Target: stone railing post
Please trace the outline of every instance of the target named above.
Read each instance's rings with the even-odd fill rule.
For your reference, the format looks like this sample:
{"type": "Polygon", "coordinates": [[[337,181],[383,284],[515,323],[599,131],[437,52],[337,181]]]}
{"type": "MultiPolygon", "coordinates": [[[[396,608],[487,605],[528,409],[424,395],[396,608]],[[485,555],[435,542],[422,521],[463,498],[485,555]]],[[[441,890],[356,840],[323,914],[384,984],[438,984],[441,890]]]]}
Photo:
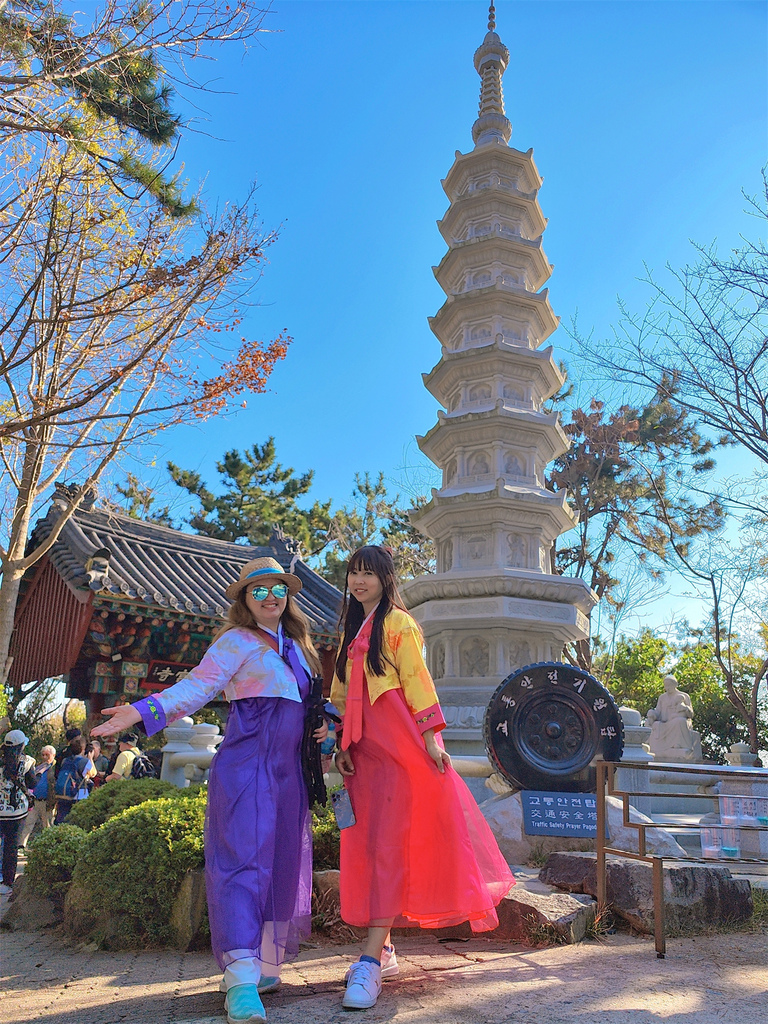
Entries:
{"type": "Polygon", "coordinates": [[[166,745],[162,748],[163,754],[163,761],[161,773],[161,778],[181,788],[189,787],[189,780],[184,777],[184,764],[172,764],[171,754],[182,753],[194,754],[195,749],[190,742],[194,734],[195,727],[191,717],[184,717],[165,727],[166,745]]]}
{"type": "MultiPolygon", "coordinates": [[[[624,748],[621,760],[644,763],[649,763],[655,759],[647,743],[652,728],[643,725],[642,717],[639,711],[626,707],[619,707],[624,727],[624,748]]],[[[632,796],[629,802],[640,812],[650,816],[650,775],[648,771],[618,768],[616,772],[616,784],[618,789],[648,793],[648,796],[632,796]]]]}

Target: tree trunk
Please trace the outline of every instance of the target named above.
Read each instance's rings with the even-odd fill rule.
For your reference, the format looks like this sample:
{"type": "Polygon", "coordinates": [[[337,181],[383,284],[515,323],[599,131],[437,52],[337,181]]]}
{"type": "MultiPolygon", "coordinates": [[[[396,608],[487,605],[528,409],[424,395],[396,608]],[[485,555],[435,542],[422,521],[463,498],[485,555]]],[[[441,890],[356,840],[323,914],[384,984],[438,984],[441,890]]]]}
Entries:
{"type": "Polygon", "coordinates": [[[759,755],[758,720],[750,714],[747,724],[748,725],[750,748],[752,754],[759,755]]]}
{"type": "Polygon", "coordinates": [[[63,708],[62,715],[63,726],[65,731],[70,728],[69,714],[72,709],[78,702],[77,698],[69,698],[65,703],[63,708]]]}
{"type": "Polygon", "coordinates": [[[7,689],[7,680],[11,665],[10,647],[20,583],[23,576],[23,570],[12,565],[5,566],[0,584],[0,685],[7,689]]]}
{"type": "Polygon", "coordinates": [[[23,472],[16,498],[7,551],[3,559],[0,586],[0,685],[5,689],[10,669],[9,655],[20,584],[25,571],[24,559],[34,499],[37,495],[37,486],[40,475],[39,442],[31,439],[25,445],[23,472]]]}

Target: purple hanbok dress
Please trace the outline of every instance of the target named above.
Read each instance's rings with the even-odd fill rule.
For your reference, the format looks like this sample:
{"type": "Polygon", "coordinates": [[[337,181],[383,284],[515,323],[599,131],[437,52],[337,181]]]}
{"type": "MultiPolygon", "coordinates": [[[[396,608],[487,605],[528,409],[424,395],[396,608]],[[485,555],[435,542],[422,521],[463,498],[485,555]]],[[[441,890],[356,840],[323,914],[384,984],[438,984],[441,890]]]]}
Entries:
{"type": "Polygon", "coordinates": [[[280,655],[248,629],[230,629],[212,644],[199,666],[179,683],[134,705],[140,712],[148,735],[202,706],[223,690],[230,701],[225,737],[213,759],[210,770],[205,837],[206,887],[213,952],[222,970],[235,959],[258,957],[266,971],[295,956],[311,925],[312,843],[307,795],[301,767],[301,745],[304,723],[304,698],[309,693],[309,669],[297,644],[277,633],[280,655]]]}

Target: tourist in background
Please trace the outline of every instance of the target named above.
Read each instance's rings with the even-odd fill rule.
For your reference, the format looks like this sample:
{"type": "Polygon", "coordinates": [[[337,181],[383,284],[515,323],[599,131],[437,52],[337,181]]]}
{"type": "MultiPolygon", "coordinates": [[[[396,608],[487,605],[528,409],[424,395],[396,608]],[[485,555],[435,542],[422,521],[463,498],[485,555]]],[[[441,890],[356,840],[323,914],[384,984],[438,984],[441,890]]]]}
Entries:
{"type": "Polygon", "coordinates": [[[100,786],[105,782],[109,769],[109,759],[103,754],[101,743],[98,739],[92,739],[86,752],[92,759],[96,773],[93,779],[94,788],[100,786]]]}
{"type": "Polygon", "coordinates": [[[0,837],[2,841],[2,881],[0,885],[0,895],[10,895],[15,878],[18,862],[18,851],[20,835],[29,810],[29,791],[35,786],[34,759],[23,752],[28,741],[22,730],[13,729],[5,735],[0,753],[0,837]]]}
{"type": "Polygon", "coordinates": [[[82,736],[81,730],[76,727],[71,727],[66,730],[65,735],[66,744],[57,751],[55,759],[55,774],[58,774],[59,769],[64,759],[69,756],[78,756],[81,752],[79,746],[79,741],[82,736]]]}
{"type": "Polygon", "coordinates": [[[393,557],[387,548],[367,545],[356,552],[348,563],[343,610],[343,632],[330,699],[344,717],[336,763],[349,794],[356,823],[341,830],[340,916],[350,925],[369,928],[364,952],[348,971],[343,1006],[347,1009],[364,1009],[375,1005],[383,979],[399,973],[390,933],[391,926],[437,928],[469,921],[473,931],[491,930],[499,924],[495,908],[515,881],[473,796],[452,767],[439,735],[445,724],[433,682],[424,660],[422,631],[405,610],[397,590],[393,557]]]}
{"type": "Polygon", "coordinates": [[[56,804],[54,814],[54,825],[61,824],[70,812],[74,803],[87,798],[90,792],[89,781],[95,774],[95,767],[89,757],[85,754],[86,744],[85,738],[81,735],[70,740],[68,754],[62,761],[56,776],[55,785],[56,804]]]}
{"type": "Polygon", "coordinates": [[[119,737],[118,746],[118,755],[113,769],[105,778],[106,782],[117,780],[124,780],[131,777],[131,770],[135,759],[140,753],[138,746],[139,736],[133,732],[127,732],[119,737]]]}
{"type": "Polygon", "coordinates": [[[35,825],[39,824],[41,830],[52,826],[55,806],[55,769],[54,765],[56,753],[55,747],[46,744],[40,752],[40,762],[34,767],[34,775],[35,783],[29,796],[30,808],[23,826],[19,842],[19,847],[25,850],[32,835],[35,825]]]}
{"type": "MultiPolygon", "coordinates": [[[[310,696],[311,675],[321,670],[305,618],[293,599],[303,585],[296,575],[284,572],[277,560],[267,557],[249,561],[224,593],[232,601],[227,624],[219,631],[199,666],[176,684],[133,705],[102,711],[111,720],[93,730],[93,735],[115,735],[141,722],[150,736],[172,722],[203,707],[223,691],[230,702],[225,735],[210,766],[205,844],[206,885],[213,952],[224,974],[222,980],[228,1024],[264,1021],[265,1013],[260,994],[280,985],[280,965],[298,952],[299,941],[308,935],[311,923],[311,823],[301,761],[305,713],[304,700],[310,696]]],[[[313,733],[319,742],[326,738],[327,726],[313,733]]]]}

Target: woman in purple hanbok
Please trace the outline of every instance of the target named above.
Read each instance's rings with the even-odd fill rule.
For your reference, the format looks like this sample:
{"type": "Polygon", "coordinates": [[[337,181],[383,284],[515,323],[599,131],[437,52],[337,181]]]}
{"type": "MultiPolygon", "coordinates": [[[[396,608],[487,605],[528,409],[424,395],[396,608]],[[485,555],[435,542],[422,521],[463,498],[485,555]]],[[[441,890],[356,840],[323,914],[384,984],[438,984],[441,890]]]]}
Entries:
{"type": "MultiPolygon", "coordinates": [[[[239,580],[228,587],[225,595],[234,602],[228,613],[228,624],[220,631],[198,667],[176,684],[133,705],[103,709],[110,720],[93,730],[91,735],[112,735],[141,722],[149,736],[181,717],[197,710],[223,691],[230,703],[225,737],[211,763],[205,841],[206,885],[213,951],[224,974],[222,985],[229,1024],[249,1024],[266,1020],[260,994],[279,986],[281,963],[297,954],[299,941],[309,933],[311,918],[311,836],[307,794],[301,768],[301,745],[311,676],[320,666],[309,636],[308,623],[291,598],[302,588],[298,577],[284,571],[274,558],[258,558],[244,565],[239,580]]],[[[328,730],[324,724],[314,735],[322,742],[328,730]]]]}

